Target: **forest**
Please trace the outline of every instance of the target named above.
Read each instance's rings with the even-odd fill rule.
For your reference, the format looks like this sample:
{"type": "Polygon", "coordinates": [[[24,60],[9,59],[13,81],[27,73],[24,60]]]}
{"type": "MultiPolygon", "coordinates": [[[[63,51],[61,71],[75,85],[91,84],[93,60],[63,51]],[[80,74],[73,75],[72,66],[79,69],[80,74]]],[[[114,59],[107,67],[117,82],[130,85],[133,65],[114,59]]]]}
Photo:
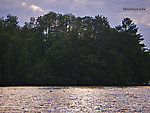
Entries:
{"type": "Polygon", "coordinates": [[[31,17],[29,22],[25,22],[24,26],[19,26],[18,17],[10,14],[5,17],[0,17],[0,86],[24,86],[28,85],[41,86],[51,86],[55,85],[64,86],[78,86],[82,85],[101,86],[107,86],[136,85],[141,85],[150,81],[150,52],[146,46],[142,42],[144,39],[142,35],[138,33],[138,29],[137,27],[130,18],[123,18],[121,25],[114,27],[110,27],[107,17],[100,15],[93,17],[88,16],[82,17],[77,17],[72,14],[59,14],[54,12],[50,12],[42,16],[36,17],[31,17]]]}

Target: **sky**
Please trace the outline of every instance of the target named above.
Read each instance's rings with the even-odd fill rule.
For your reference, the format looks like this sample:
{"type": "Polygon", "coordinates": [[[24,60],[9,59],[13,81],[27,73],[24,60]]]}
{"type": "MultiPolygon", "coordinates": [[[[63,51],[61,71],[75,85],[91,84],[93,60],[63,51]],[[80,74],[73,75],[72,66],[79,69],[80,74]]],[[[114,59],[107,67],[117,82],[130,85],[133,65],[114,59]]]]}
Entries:
{"type": "Polygon", "coordinates": [[[94,16],[99,15],[106,16],[107,17],[112,28],[113,27],[120,25],[123,18],[129,17],[136,24],[139,29],[138,33],[142,34],[144,39],[146,39],[142,42],[149,48],[150,48],[150,36],[149,38],[150,32],[150,0],[0,0],[0,17],[5,17],[9,14],[11,14],[18,17],[19,25],[22,26],[24,25],[24,22],[29,22],[30,18],[31,17],[35,16],[36,17],[41,16],[51,11],[62,14],[71,13],[76,16],[84,17],[85,16],[91,16],[96,17],[94,16]]]}

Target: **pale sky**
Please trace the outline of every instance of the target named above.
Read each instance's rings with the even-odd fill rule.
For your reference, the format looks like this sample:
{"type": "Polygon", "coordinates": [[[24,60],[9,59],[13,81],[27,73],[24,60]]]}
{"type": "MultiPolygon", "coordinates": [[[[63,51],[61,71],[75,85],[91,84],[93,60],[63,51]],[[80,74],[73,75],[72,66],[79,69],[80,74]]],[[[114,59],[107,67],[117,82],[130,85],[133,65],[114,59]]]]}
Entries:
{"type": "Polygon", "coordinates": [[[34,16],[37,17],[45,14],[51,11],[53,11],[57,13],[61,13],[63,14],[67,13],[71,13],[76,16],[82,16],[80,17],[89,16],[93,16],[99,15],[106,16],[108,19],[110,23],[111,27],[116,27],[114,26],[120,25],[123,18],[128,17],[136,24],[139,29],[139,33],[143,35],[144,39],[145,39],[144,44],[146,44],[149,49],[150,47],[150,36],[149,38],[150,32],[150,0],[0,0],[0,17],[5,17],[9,14],[11,14],[15,16],[18,16],[19,20],[19,24],[22,26],[24,23],[29,21],[30,17],[34,16]],[[123,10],[123,8],[138,8],[138,10],[123,10]],[[139,10],[140,8],[144,8],[146,10],[139,10]]]}

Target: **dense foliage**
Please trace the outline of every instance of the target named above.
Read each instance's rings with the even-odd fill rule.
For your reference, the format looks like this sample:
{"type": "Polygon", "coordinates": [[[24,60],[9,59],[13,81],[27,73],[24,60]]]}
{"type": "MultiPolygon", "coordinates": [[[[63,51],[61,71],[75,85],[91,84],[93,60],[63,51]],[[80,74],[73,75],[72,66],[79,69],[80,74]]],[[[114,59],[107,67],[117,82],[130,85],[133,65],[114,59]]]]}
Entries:
{"type": "Polygon", "coordinates": [[[17,16],[8,15],[6,19],[2,18],[0,20],[0,85],[68,85],[134,85],[148,82],[150,79],[149,71],[150,63],[150,56],[149,52],[146,52],[145,45],[140,43],[143,39],[141,35],[137,33],[138,29],[134,23],[128,18],[124,18],[122,21],[122,25],[111,28],[107,18],[102,16],[91,17],[87,16],[82,18],[80,17],[76,17],[71,14],[66,14],[64,15],[53,12],[49,12],[47,15],[41,16],[36,19],[33,16],[28,24],[27,21],[22,28],[18,25],[17,16]]]}

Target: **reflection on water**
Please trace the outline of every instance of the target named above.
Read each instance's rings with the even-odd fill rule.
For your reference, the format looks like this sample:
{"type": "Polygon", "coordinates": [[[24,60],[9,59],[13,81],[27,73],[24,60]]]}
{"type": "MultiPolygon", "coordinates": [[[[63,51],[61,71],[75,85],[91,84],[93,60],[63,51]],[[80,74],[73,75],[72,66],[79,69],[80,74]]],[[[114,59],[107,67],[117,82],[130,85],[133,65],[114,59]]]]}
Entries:
{"type": "Polygon", "coordinates": [[[56,113],[69,112],[91,112],[89,113],[96,112],[143,112],[147,113],[150,112],[150,87],[127,87],[123,88],[115,87],[0,87],[0,112],[16,112],[20,113],[21,112],[36,113],[34,112],[43,113],[47,113],[52,112],[56,113]]]}

